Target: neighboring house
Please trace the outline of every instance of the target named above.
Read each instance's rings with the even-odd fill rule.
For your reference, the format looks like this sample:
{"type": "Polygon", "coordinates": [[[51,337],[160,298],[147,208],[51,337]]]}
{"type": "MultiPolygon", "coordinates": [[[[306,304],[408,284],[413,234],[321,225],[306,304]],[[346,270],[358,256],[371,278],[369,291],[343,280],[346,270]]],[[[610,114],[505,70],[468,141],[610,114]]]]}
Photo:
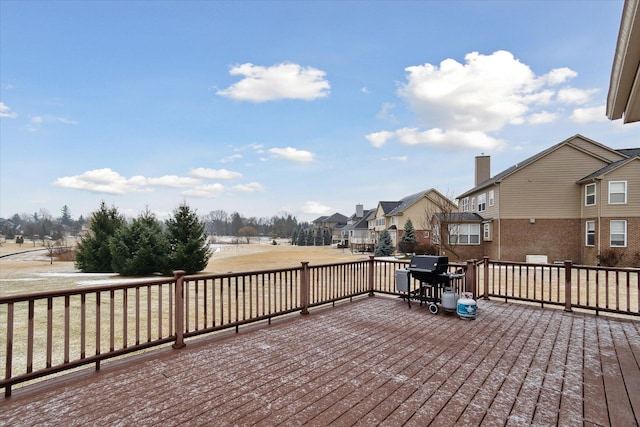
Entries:
{"type": "Polygon", "coordinates": [[[355,213],[347,219],[347,225],[342,228],[341,233],[342,238],[340,244],[343,247],[349,247],[354,251],[372,251],[375,244],[375,240],[368,226],[368,221],[375,213],[375,209],[365,210],[362,204],[357,204],[355,213]]]}
{"type": "Polygon", "coordinates": [[[473,188],[458,196],[460,216],[452,216],[447,224],[440,223],[443,244],[449,244],[459,259],[479,258],[483,256],[510,261],[555,262],[569,260],[582,264],[596,264],[604,251],[616,250],[625,252],[625,265],[633,264],[634,257],[640,257],[640,153],[640,149],[616,150],[580,135],[575,135],[490,178],[489,156],[476,156],[476,182],[473,188]]]}
{"type": "Polygon", "coordinates": [[[348,218],[340,213],[335,213],[330,216],[322,216],[318,218],[312,222],[314,229],[321,232],[325,230],[330,231],[332,238],[332,243],[340,242],[341,236],[342,235],[341,231],[344,226],[346,226],[348,218]]]}
{"type": "Polygon", "coordinates": [[[412,221],[419,244],[431,244],[431,218],[436,213],[457,211],[458,207],[455,203],[439,192],[434,188],[410,195],[398,201],[380,201],[373,216],[369,220],[369,228],[374,231],[376,236],[385,229],[389,231],[393,243],[396,247],[403,233],[405,225],[408,219],[412,221]]]}
{"type": "Polygon", "coordinates": [[[614,58],[607,101],[606,113],[609,119],[614,120],[622,118],[624,123],[636,122],[640,120],[640,0],[626,0],[624,5],[614,58]]]}

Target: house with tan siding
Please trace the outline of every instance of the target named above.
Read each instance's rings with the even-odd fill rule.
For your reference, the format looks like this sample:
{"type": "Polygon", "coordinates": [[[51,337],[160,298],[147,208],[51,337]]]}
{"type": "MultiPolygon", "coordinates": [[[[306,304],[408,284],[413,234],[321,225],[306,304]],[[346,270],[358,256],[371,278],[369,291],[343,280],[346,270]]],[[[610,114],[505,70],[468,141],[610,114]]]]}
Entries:
{"type": "Polygon", "coordinates": [[[375,212],[369,220],[369,229],[377,236],[385,229],[389,231],[393,243],[396,248],[404,231],[405,224],[411,218],[419,244],[431,244],[431,218],[435,213],[457,211],[458,207],[454,202],[435,189],[430,189],[412,194],[397,201],[379,201],[375,212]]]}
{"type": "Polygon", "coordinates": [[[479,254],[502,260],[540,262],[555,262],[567,260],[582,264],[597,264],[602,256],[611,256],[612,252],[623,258],[620,265],[633,265],[640,261],[640,149],[615,150],[581,135],[575,135],[491,177],[490,172],[490,157],[476,156],[476,181],[474,187],[458,196],[459,214],[475,214],[473,222],[461,215],[438,219],[444,246],[449,245],[455,249],[455,257],[462,259],[477,258],[479,254]]]}

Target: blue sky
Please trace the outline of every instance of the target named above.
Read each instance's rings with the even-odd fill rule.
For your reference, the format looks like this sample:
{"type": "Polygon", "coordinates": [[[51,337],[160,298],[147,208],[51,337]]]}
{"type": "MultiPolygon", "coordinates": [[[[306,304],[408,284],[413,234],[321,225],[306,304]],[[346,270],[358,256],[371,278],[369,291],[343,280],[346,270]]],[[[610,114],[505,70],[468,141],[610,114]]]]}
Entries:
{"type": "Polygon", "coordinates": [[[56,218],[66,204],[74,218],[94,212],[102,200],[133,217],[147,208],[163,219],[183,201],[202,214],[218,209],[261,218],[290,212],[302,221],[337,212],[350,216],[358,202],[371,209],[381,200],[394,200],[433,187],[452,198],[473,187],[475,155],[490,154],[492,175],[577,133],[614,148],[640,147],[640,125],[607,121],[604,110],[623,1],[484,1],[358,2],[70,1],[0,1],[0,217],[46,210],[56,218]]]}

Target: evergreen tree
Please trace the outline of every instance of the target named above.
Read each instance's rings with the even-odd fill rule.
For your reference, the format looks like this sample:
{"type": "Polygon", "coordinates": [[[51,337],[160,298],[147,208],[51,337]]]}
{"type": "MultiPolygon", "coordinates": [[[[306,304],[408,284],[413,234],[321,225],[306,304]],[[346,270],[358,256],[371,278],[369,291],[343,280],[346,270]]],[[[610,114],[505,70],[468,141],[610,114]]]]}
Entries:
{"type": "Polygon", "coordinates": [[[307,243],[307,239],[306,232],[304,229],[300,229],[300,231],[298,235],[298,240],[297,242],[298,246],[306,246],[307,243]]]}
{"type": "Polygon", "coordinates": [[[90,221],[90,232],[87,236],[83,237],[78,246],[75,263],[77,268],[83,272],[97,272],[101,273],[114,271],[112,267],[112,259],[109,244],[111,238],[115,235],[116,231],[125,225],[125,220],[123,216],[119,214],[115,207],[108,208],[103,200],[99,209],[92,214],[90,221]]]}
{"type": "Polygon", "coordinates": [[[188,274],[192,274],[204,270],[209,260],[213,254],[213,250],[208,246],[208,239],[205,230],[205,224],[198,219],[196,212],[191,210],[189,206],[185,204],[181,204],[173,213],[173,217],[166,221],[166,234],[169,245],[169,253],[167,267],[171,270],[183,270],[188,274]]]}
{"type": "Polygon", "coordinates": [[[298,241],[297,242],[298,236],[298,231],[294,230],[291,239],[291,244],[293,245],[297,245],[298,241]]]}
{"type": "Polygon", "coordinates": [[[129,225],[118,229],[110,242],[109,247],[111,251],[113,271],[128,276],[148,275],[156,273],[167,273],[167,256],[169,252],[169,244],[159,222],[153,214],[147,210],[138,217],[129,225]]]}
{"type": "Polygon", "coordinates": [[[414,252],[415,247],[417,243],[416,231],[410,218],[405,223],[402,236],[399,243],[399,247],[400,251],[406,253],[410,253],[414,252]]]}
{"type": "Polygon", "coordinates": [[[374,256],[379,257],[392,255],[395,251],[390,234],[386,229],[382,231],[379,237],[378,242],[375,246],[374,251],[374,256]]]}

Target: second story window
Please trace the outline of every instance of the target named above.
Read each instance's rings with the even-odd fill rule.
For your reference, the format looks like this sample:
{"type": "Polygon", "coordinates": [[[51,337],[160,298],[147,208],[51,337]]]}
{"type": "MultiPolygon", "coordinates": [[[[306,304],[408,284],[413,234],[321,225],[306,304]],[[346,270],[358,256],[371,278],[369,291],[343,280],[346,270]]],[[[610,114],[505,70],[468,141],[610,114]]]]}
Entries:
{"type": "Polygon", "coordinates": [[[593,183],[591,184],[587,184],[585,187],[585,206],[591,206],[596,204],[596,185],[597,184],[593,183]]]}
{"type": "Polygon", "coordinates": [[[485,193],[478,195],[478,211],[480,212],[484,212],[486,209],[486,193],[485,193]]]}
{"type": "Polygon", "coordinates": [[[468,212],[469,210],[469,199],[470,198],[466,197],[461,200],[461,211],[464,212],[468,212]]]}
{"type": "Polygon", "coordinates": [[[489,206],[494,206],[495,200],[494,190],[490,190],[489,193],[489,206]]]}
{"type": "Polygon", "coordinates": [[[609,181],[609,204],[623,204],[627,203],[626,194],[627,196],[627,181],[609,181]]]}
{"type": "Polygon", "coordinates": [[[476,198],[474,197],[472,198],[471,199],[471,211],[475,211],[476,209],[476,198]]]}

